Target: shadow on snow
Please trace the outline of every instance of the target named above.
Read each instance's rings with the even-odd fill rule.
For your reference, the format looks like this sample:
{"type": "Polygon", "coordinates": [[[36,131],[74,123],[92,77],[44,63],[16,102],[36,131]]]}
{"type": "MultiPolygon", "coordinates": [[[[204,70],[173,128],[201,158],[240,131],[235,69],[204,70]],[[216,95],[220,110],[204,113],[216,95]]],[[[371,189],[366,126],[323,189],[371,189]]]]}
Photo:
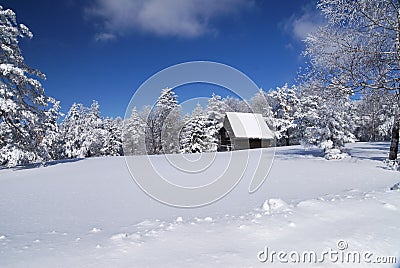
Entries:
{"type": "Polygon", "coordinates": [[[66,163],[71,163],[83,160],[86,158],[75,158],[73,159],[69,159],[57,160],[41,163],[43,162],[34,163],[13,167],[0,166],[0,170],[7,170],[7,169],[16,171],[21,170],[25,170],[43,167],[47,167],[52,166],[59,164],[66,163]]]}

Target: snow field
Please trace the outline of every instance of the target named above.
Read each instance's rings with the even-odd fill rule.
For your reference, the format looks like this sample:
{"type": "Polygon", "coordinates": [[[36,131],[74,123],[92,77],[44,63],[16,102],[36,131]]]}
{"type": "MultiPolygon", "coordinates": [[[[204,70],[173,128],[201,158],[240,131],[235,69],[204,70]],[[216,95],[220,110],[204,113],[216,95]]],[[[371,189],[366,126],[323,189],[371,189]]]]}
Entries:
{"type": "MultiPolygon", "coordinates": [[[[277,148],[275,160],[268,179],[253,197],[246,192],[250,174],[246,172],[243,180],[234,191],[215,204],[197,209],[180,209],[162,205],[146,195],[132,182],[122,157],[96,158],[70,162],[66,161],[39,168],[0,171],[0,267],[187,267],[213,267],[220,265],[227,267],[250,267],[281,266],[285,265],[276,261],[261,263],[256,255],[267,247],[271,251],[315,251],[319,253],[329,249],[338,250],[337,243],[343,240],[351,251],[372,252],[374,257],[383,256],[400,256],[400,251],[397,246],[400,239],[400,192],[388,189],[400,179],[399,173],[388,169],[382,161],[386,156],[388,143],[357,143],[348,146],[352,158],[326,161],[318,149],[305,150],[298,146],[277,148]]],[[[327,261],[310,266],[315,267],[354,267],[354,264],[334,264],[327,261]]],[[[224,154],[218,154],[216,161],[223,161],[224,154]]],[[[310,267],[308,263],[300,263],[297,267],[310,267]]],[[[163,166],[163,157],[158,157],[159,164],[163,166]]],[[[381,267],[394,267],[392,263],[381,267]]],[[[249,170],[254,163],[250,161],[249,170]]]]}

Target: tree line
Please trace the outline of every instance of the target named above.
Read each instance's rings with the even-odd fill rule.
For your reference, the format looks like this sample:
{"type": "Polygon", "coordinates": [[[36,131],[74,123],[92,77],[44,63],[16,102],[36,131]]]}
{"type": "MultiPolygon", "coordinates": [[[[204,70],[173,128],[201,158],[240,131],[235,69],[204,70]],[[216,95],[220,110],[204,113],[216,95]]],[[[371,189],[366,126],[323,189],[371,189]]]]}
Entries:
{"type": "Polygon", "coordinates": [[[261,113],[267,124],[275,133],[277,146],[285,146],[302,144],[306,146],[315,145],[321,147],[328,159],[344,157],[344,143],[356,141],[389,141],[395,116],[396,102],[385,94],[376,94],[376,92],[363,96],[358,100],[352,100],[349,94],[338,95],[334,98],[321,95],[312,88],[301,88],[286,85],[267,92],[260,89],[250,100],[241,100],[230,96],[223,98],[219,95],[213,94],[204,108],[199,103],[191,113],[183,114],[178,98],[172,89],[167,88],[162,90],[154,107],[145,106],[140,111],[134,107],[126,119],[102,117],[98,102],[94,100],[90,108],[75,102],[59,124],[58,120],[61,115],[58,111],[59,105],[53,106],[47,124],[36,127],[45,129],[35,148],[23,147],[25,140],[21,140],[16,137],[13,143],[5,144],[1,147],[0,161],[2,165],[12,166],[43,161],[104,156],[214,152],[217,151],[219,141],[218,132],[222,126],[226,112],[261,113]]]}
{"type": "Polygon", "coordinates": [[[221,127],[224,115],[228,111],[261,113],[270,127],[275,130],[278,147],[297,144],[316,145],[322,148],[327,159],[345,157],[344,143],[356,141],[391,141],[389,159],[395,160],[397,156],[400,122],[399,110],[400,74],[400,5],[398,1],[386,0],[361,1],[320,0],[317,7],[327,19],[327,25],[321,28],[307,38],[305,54],[310,60],[308,68],[302,73],[297,86],[283,86],[267,92],[261,90],[249,100],[242,100],[232,97],[211,96],[206,107],[197,106],[191,114],[183,114],[177,97],[172,89],[163,89],[154,107],[143,107],[139,110],[133,109],[130,116],[124,119],[102,117],[99,105],[95,100],[90,107],[75,103],[60,123],[60,102],[46,95],[38,79],[44,79],[45,75],[25,63],[19,45],[19,38],[33,38],[27,26],[17,23],[16,16],[12,10],[0,8],[0,165],[9,166],[71,158],[119,155],[208,152],[217,150],[218,140],[218,131],[221,127]]]}

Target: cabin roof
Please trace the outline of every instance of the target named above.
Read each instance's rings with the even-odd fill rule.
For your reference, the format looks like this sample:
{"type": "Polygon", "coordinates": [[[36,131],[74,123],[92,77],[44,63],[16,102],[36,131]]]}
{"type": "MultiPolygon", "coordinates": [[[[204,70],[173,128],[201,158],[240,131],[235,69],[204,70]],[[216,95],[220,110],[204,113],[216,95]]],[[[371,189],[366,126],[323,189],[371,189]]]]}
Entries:
{"type": "Polygon", "coordinates": [[[267,125],[262,115],[261,114],[249,113],[227,112],[226,115],[226,119],[228,120],[236,138],[249,138],[270,139],[274,139],[274,135],[267,125]]]}

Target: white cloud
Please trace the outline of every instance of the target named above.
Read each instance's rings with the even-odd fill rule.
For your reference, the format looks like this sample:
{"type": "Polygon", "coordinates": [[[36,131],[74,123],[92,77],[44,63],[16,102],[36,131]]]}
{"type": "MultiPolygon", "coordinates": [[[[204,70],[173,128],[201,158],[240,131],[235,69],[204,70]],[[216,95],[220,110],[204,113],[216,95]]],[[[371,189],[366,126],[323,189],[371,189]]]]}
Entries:
{"type": "Polygon", "coordinates": [[[326,24],[326,20],[314,6],[310,5],[303,7],[300,14],[295,14],[285,21],[284,25],[284,29],[288,32],[293,35],[293,38],[301,41],[306,39],[308,35],[313,33],[320,27],[326,24]]]}
{"type": "Polygon", "coordinates": [[[107,33],[99,33],[95,35],[95,40],[98,41],[109,41],[114,39],[117,37],[113,34],[107,33]]]}
{"type": "Polygon", "coordinates": [[[118,35],[122,35],[134,31],[139,31],[164,36],[176,36],[188,38],[197,37],[216,30],[211,26],[210,22],[218,17],[224,16],[227,17],[250,7],[253,5],[253,1],[245,0],[140,0],[95,0],[95,4],[85,10],[86,15],[93,21],[99,22],[100,32],[95,39],[102,40],[109,40],[118,35]]]}

